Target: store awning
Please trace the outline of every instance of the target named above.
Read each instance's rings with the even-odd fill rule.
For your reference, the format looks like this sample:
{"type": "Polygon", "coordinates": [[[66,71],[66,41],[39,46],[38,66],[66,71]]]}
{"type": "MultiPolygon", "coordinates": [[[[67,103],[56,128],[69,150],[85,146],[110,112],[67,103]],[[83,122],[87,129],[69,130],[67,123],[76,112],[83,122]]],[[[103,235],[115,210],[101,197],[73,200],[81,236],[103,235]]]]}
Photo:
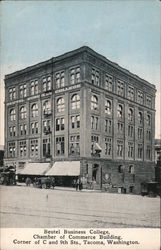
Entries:
{"type": "Polygon", "coordinates": [[[19,172],[18,174],[23,175],[45,175],[45,174],[48,170],[50,168],[50,164],[48,163],[27,163],[24,168],[20,171],[19,172]]]}
{"type": "Polygon", "coordinates": [[[46,174],[48,176],[79,176],[80,174],[80,161],[62,161],[58,162],[55,162],[53,166],[46,174]]]}
{"type": "Polygon", "coordinates": [[[102,150],[102,149],[98,143],[94,143],[94,150],[101,152],[102,150]]]}

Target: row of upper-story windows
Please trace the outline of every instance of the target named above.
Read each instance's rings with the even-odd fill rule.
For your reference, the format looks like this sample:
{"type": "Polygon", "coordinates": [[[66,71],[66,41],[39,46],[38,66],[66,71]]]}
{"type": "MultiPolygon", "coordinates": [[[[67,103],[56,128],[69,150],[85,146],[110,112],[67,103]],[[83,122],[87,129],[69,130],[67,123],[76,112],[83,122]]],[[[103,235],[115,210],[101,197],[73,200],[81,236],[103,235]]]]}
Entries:
{"type": "MultiPolygon", "coordinates": [[[[78,94],[74,94],[71,98],[71,108],[72,110],[79,109],[80,107],[80,97],[78,94]]],[[[56,102],[56,111],[59,113],[64,112],[65,108],[65,102],[63,97],[59,97],[56,102]]],[[[46,100],[43,104],[43,114],[46,115],[50,115],[51,113],[51,102],[50,100],[46,100]]],[[[105,114],[110,115],[112,115],[112,103],[111,101],[106,99],[104,105],[105,114]]],[[[97,96],[93,95],[91,97],[91,110],[97,111],[98,109],[98,100],[97,96]]],[[[31,106],[31,117],[37,117],[39,114],[39,110],[38,105],[37,103],[33,103],[31,106]]],[[[119,103],[117,106],[117,115],[118,119],[120,119],[124,118],[124,105],[119,103]]],[[[27,110],[25,105],[20,107],[19,111],[20,119],[26,119],[27,117],[27,110]]],[[[128,121],[133,123],[134,119],[134,109],[130,107],[128,109],[128,121]]],[[[9,112],[10,112],[10,121],[15,121],[16,119],[16,112],[15,108],[11,108],[9,112]]],[[[143,112],[139,110],[138,115],[138,123],[141,127],[144,123],[143,118],[143,112]]],[[[148,112],[146,119],[147,126],[151,126],[151,116],[148,112]]],[[[91,123],[94,124],[94,119],[96,120],[99,118],[93,116],[91,119],[92,119],[91,123]]],[[[96,125],[99,121],[95,121],[96,125]]],[[[90,126],[93,128],[93,125],[90,126]]]]}
{"type": "MultiPolygon", "coordinates": [[[[125,89],[127,88],[127,97],[129,100],[136,101],[140,104],[144,104],[149,107],[152,107],[152,97],[146,94],[146,100],[145,97],[145,93],[142,91],[138,89],[137,90],[132,86],[128,84],[127,83],[127,87],[125,82],[119,79],[116,79],[116,86],[114,89],[114,77],[110,75],[106,74],[105,75],[105,82],[103,87],[109,91],[114,92],[119,95],[124,97],[125,95],[125,89]]],[[[37,79],[33,80],[29,83],[19,84],[19,90],[17,98],[16,95],[16,87],[12,86],[14,87],[9,88],[9,100],[14,100],[19,97],[19,98],[23,98],[27,96],[28,95],[32,95],[30,96],[36,95],[40,92],[40,88],[39,85],[41,85],[41,91],[43,92],[50,91],[52,88],[52,78],[51,76],[48,76],[44,77],[40,80],[37,79]]],[[[56,89],[66,86],[67,78],[65,71],[61,70],[63,71],[56,72],[54,76],[55,81],[56,89]]],[[[71,69],[69,75],[70,80],[69,80],[71,85],[73,85],[78,83],[82,80],[80,67],[76,67],[71,69]]],[[[98,69],[92,68],[91,71],[91,82],[92,84],[97,86],[101,86],[101,82],[100,73],[98,69]]]]}
{"type": "MultiPolygon", "coordinates": [[[[105,144],[104,145],[103,151],[104,149],[105,156],[112,157],[112,151],[113,139],[110,137],[105,137],[104,140],[105,144]]],[[[125,153],[124,141],[122,140],[117,140],[116,143],[116,154],[118,158],[123,158],[125,153]]],[[[91,137],[91,155],[95,155],[97,150],[99,146],[99,136],[93,135],[91,137]]],[[[134,142],[130,141],[128,141],[128,146],[127,155],[129,159],[134,159],[135,149],[134,142]]],[[[141,143],[140,142],[137,146],[137,158],[139,159],[143,159],[143,144],[141,143]]],[[[148,161],[149,160],[151,159],[151,149],[150,145],[146,145],[146,153],[145,157],[148,161]]]]}
{"type": "MultiPolygon", "coordinates": [[[[39,81],[37,78],[36,80],[32,80],[30,83],[26,84],[27,83],[21,84],[19,86],[19,93],[17,97],[22,98],[28,97],[26,96],[28,95],[32,95],[30,96],[37,95],[39,92],[39,81]],[[28,92],[27,90],[28,87],[28,92]]],[[[70,84],[72,85],[80,82],[81,78],[80,71],[80,67],[77,67],[70,70],[70,84]]],[[[55,73],[55,78],[56,88],[60,88],[65,86],[65,73],[66,72],[63,71],[55,73]]],[[[43,77],[41,81],[42,86],[42,90],[43,92],[50,91],[52,88],[52,80],[51,76],[45,76],[47,77],[43,77]]],[[[11,101],[16,99],[16,87],[12,87],[10,88],[9,89],[9,100],[11,100],[11,101]]]]}
{"type": "MultiPolygon", "coordinates": [[[[71,116],[70,124],[70,128],[73,129],[79,129],[80,127],[80,115],[78,114],[71,116]]],[[[65,119],[64,117],[60,117],[55,119],[55,130],[57,131],[61,131],[65,129],[65,119]]],[[[43,133],[48,134],[52,132],[51,125],[51,120],[47,119],[48,120],[43,120],[43,124],[42,122],[43,128],[42,126],[43,133]]],[[[34,121],[30,123],[30,134],[38,134],[39,132],[39,123],[38,121],[34,121]]],[[[27,124],[20,124],[19,127],[19,135],[21,136],[25,136],[27,133],[27,124]]],[[[9,135],[10,137],[14,137],[17,136],[16,126],[10,126],[9,129],[9,135]]]]}
{"type": "MultiPolygon", "coordinates": [[[[77,135],[73,135],[69,137],[69,152],[71,155],[80,154],[80,137],[77,133],[77,135]]],[[[60,136],[55,138],[56,146],[56,155],[64,155],[65,151],[65,138],[64,136],[60,136]]],[[[104,154],[111,158],[112,155],[112,138],[108,137],[105,137],[104,142],[104,154]]],[[[38,156],[39,148],[38,143],[38,139],[31,139],[30,142],[30,157],[34,157],[38,156]]],[[[43,157],[51,156],[50,155],[50,138],[47,138],[43,139],[43,157]]],[[[91,138],[91,154],[94,155],[99,146],[98,141],[99,143],[99,137],[97,136],[92,135],[91,138]]],[[[23,141],[19,141],[19,156],[24,158],[27,154],[27,145],[26,140],[21,140],[23,141]]],[[[123,158],[125,152],[124,151],[124,142],[121,140],[117,140],[117,149],[116,153],[118,158],[123,158]]],[[[8,145],[8,156],[11,157],[16,157],[16,146],[15,142],[9,142],[8,145]]],[[[128,142],[128,151],[127,153],[129,158],[133,159],[135,151],[134,150],[134,143],[132,142],[128,142]]],[[[137,158],[139,159],[143,159],[143,144],[138,144],[137,158]]],[[[151,146],[147,144],[146,149],[146,156],[145,154],[146,159],[150,160],[151,158],[151,146]]]]}
{"type": "MultiPolygon", "coordinates": [[[[140,90],[137,89],[137,90],[132,86],[128,84],[127,83],[127,87],[126,84],[124,81],[117,79],[114,83],[114,77],[110,75],[106,74],[105,73],[104,82],[104,88],[111,92],[114,92],[120,96],[124,97],[126,88],[127,88],[127,98],[132,101],[135,101],[142,105],[145,104],[146,106],[151,108],[152,106],[152,97],[148,95],[146,95],[146,99],[144,101],[144,92],[140,90]],[[114,85],[116,81],[116,89],[114,89],[114,85]]],[[[101,86],[101,79],[99,70],[92,68],[92,73],[91,80],[92,84],[96,85],[97,86],[101,86]]]]}

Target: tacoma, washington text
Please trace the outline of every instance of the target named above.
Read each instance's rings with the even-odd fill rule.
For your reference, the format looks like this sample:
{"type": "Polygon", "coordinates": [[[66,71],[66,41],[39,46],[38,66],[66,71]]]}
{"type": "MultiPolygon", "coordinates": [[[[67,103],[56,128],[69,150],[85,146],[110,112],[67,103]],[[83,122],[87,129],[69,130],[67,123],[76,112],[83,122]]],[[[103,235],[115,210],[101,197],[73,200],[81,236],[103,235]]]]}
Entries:
{"type": "Polygon", "coordinates": [[[110,231],[106,230],[93,229],[85,230],[70,230],[66,229],[50,230],[44,229],[42,233],[43,234],[37,233],[33,234],[32,238],[31,240],[13,239],[13,244],[19,244],[26,245],[35,244],[39,245],[42,244],[47,245],[45,244],[54,245],[114,245],[118,244],[123,245],[138,245],[139,243],[138,241],[130,240],[125,240],[119,235],[115,235],[110,233],[110,231]]]}

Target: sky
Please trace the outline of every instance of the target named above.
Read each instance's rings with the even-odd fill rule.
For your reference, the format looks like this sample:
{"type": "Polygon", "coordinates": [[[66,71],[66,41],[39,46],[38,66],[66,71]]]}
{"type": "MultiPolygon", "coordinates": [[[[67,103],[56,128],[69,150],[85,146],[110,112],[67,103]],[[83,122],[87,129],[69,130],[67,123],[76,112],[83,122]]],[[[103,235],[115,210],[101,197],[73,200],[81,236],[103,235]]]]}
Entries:
{"type": "Polygon", "coordinates": [[[86,45],[123,67],[138,75],[148,81],[156,85],[157,90],[156,99],[156,138],[159,138],[161,131],[160,116],[161,112],[160,107],[160,45],[160,8],[161,2],[158,0],[130,0],[85,1],[2,1],[0,7],[1,48],[1,61],[0,68],[1,72],[0,93],[0,145],[4,143],[4,81],[4,75],[59,55],[82,46],[86,45]]]}

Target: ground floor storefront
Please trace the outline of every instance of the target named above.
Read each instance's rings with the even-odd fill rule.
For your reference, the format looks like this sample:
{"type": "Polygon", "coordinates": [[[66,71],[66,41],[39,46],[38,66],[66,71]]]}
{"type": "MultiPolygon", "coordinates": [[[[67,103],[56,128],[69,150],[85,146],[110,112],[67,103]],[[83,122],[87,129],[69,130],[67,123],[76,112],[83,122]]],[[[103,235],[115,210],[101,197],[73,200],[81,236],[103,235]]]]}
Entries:
{"type": "Polygon", "coordinates": [[[32,180],[36,177],[47,176],[55,178],[55,182],[57,186],[75,187],[76,183],[78,179],[80,180],[84,189],[92,189],[97,190],[101,189],[108,192],[127,193],[141,194],[141,183],[147,182],[154,181],[155,177],[155,164],[151,162],[127,161],[118,161],[96,158],[83,158],[71,159],[67,159],[57,159],[53,161],[49,162],[23,162],[25,163],[20,162],[8,163],[15,166],[17,175],[20,181],[24,181],[29,176],[32,180]]]}

